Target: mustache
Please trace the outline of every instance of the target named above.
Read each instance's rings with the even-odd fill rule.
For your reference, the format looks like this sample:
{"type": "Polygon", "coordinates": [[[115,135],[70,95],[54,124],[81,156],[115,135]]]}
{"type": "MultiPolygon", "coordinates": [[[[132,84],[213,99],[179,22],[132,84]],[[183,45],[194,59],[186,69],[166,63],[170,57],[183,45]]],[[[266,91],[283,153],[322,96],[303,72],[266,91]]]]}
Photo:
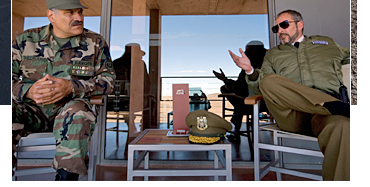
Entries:
{"type": "Polygon", "coordinates": [[[278,36],[281,36],[283,35],[290,36],[286,33],[282,33],[278,36]]]}
{"type": "Polygon", "coordinates": [[[75,20],[77,21],[73,21],[71,24],[71,26],[80,25],[84,24],[83,23],[83,21],[81,21],[75,20]]]}

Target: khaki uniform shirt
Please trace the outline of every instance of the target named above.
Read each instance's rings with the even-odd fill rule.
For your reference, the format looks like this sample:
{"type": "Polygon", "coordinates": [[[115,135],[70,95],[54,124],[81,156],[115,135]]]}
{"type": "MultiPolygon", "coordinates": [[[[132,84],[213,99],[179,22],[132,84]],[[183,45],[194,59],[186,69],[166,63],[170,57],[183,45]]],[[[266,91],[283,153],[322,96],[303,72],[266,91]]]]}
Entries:
{"type": "Polygon", "coordinates": [[[256,70],[259,74],[257,80],[253,81],[249,80],[247,75],[246,78],[247,82],[254,92],[259,94],[259,83],[263,76],[271,73],[281,75],[290,79],[300,84],[322,91],[333,93],[338,93],[339,91],[340,84],[343,83],[342,64],[349,64],[350,50],[351,49],[342,47],[335,43],[331,38],[323,36],[311,36],[306,38],[300,44],[298,49],[294,46],[289,44],[276,46],[267,52],[261,68],[256,70]]]}

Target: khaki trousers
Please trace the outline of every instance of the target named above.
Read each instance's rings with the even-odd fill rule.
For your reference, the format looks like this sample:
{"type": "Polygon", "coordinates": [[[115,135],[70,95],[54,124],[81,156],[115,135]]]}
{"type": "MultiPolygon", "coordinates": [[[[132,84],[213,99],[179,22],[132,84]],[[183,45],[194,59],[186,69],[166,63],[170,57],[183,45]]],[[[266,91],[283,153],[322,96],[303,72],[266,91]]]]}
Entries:
{"type": "Polygon", "coordinates": [[[299,84],[285,77],[274,74],[269,74],[263,78],[259,85],[267,107],[275,119],[278,125],[282,130],[309,135],[317,136],[320,149],[324,153],[323,167],[322,165],[323,180],[350,180],[350,119],[346,117],[338,115],[333,115],[324,107],[319,104],[321,103],[339,100],[331,96],[315,89],[299,84]]]}

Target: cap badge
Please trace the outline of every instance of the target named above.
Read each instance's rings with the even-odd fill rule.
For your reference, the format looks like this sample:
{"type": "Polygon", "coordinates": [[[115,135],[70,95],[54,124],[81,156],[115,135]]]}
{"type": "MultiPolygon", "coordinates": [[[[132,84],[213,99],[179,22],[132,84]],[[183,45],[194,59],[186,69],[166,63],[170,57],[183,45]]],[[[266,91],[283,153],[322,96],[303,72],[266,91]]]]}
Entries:
{"type": "Polygon", "coordinates": [[[202,131],[207,129],[208,128],[207,119],[206,117],[197,117],[197,129],[198,129],[202,131]]]}

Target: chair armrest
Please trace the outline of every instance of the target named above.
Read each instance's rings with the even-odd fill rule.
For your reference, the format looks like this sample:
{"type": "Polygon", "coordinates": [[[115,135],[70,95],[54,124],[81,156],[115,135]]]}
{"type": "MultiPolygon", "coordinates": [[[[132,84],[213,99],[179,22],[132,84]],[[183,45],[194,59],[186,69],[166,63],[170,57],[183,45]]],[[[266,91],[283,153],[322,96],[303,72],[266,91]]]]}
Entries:
{"type": "Polygon", "coordinates": [[[244,99],[244,97],[237,95],[234,93],[226,93],[224,94],[219,94],[218,97],[225,97],[229,96],[238,98],[243,99],[244,99]]]}
{"type": "Polygon", "coordinates": [[[251,95],[253,96],[249,96],[244,99],[244,103],[247,105],[253,105],[257,103],[257,101],[261,100],[262,98],[263,100],[263,96],[261,95],[251,95]]]}
{"type": "Polygon", "coordinates": [[[93,95],[92,97],[91,95],[90,102],[91,104],[96,105],[103,105],[103,101],[104,95],[93,95]]]}

